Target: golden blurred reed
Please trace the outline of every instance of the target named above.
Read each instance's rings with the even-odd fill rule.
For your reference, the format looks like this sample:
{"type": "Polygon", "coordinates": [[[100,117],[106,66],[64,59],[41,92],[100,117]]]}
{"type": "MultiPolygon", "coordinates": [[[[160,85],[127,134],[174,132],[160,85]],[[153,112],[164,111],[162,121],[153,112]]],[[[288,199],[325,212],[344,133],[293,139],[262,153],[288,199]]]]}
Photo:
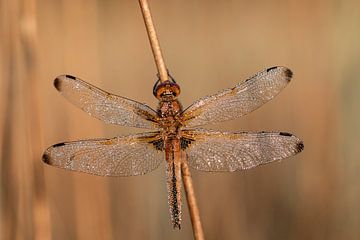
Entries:
{"type": "MultiPolygon", "coordinates": [[[[294,80],[278,97],[250,115],[217,127],[224,130],[280,130],[292,132],[305,141],[305,152],[293,158],[245,172],[231,173],[210,173],[192,172],[206,239],[357,239],[360,234],[360,192],[357,174],[359,167],[358,111],[359,89],[360,31],[357,24],[360,20],[359,1],[351,0],[337,2],[321,1],[169,1],[155,0],[150,1],[168,68],[182,88],[181,99],[185,107],[198,98],[236,84],[261,69],[275,65],[286,65],[294,71],[294,80]]],[[[1,206],[0,239],[191,239],[192,235],[188,213],[183,216],[184,225],[181,231],[173,231],[169,222],[163,166],[148,175],[129,178],[104,178],[69,172],[44,166],[41,162],[42,151],[49,145],[63,141],[134,133],[136,129],[108,126],[88,116],[64,100],[53,88],[52,81],[59,74],[70,73],[104,89],[154,106],[156,102],[150,92],[157,76],[141,15],[137,1],[89,1],[1,0],[0,5],[1,23],[0,36],[0,142],[1,206]]]]}

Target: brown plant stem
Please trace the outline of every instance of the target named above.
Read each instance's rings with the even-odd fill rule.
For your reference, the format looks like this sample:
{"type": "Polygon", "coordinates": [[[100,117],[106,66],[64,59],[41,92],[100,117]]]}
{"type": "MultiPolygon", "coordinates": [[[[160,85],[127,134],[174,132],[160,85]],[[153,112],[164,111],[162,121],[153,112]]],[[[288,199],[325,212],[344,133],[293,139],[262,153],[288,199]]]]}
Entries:
{"type": "Polygon", "coordinates": [[[3,117],[2,125],[0,131],[1,136],[0,143],[0,230],[0,239],[16,239],[22,229],[18,226],[19,220],[19,202],[18,191],[13,191],[18,188],[18,179],[16,175],[14,176],[16,165],[14,160],[14,128],[12,127],[15,117],[16,110],[15,106],[16,90],[16,65],[15,54],[16,50],[15,45],[18,37],[17,24],[18,6],[17,2],[13,1],[6,2],[2,1],[0,4],[0,18],[1,20],[0,35],[2,42],[0,46],[1,55],[0,56],[3,66],[2,79],[5,89],[1,91],[1,101],[5,101],[4,108],[1,113],[3,117]]]}
{"type": "Polygon", "coordinates": [[[140,5],[147,31],[150,43],[156,64],[160,79],[163,82],[167,80],[168,80],[168,75],[166,66],[164,61],[163,58],[160,46],[155,29],[152,18],[149,6],[147,0],[139,0],[140,5]]]}
{"type": "MultiPolygon", "coordinates": [[[[200,219],[199,209],[198,208],[195,195],[190,172],[186,159],[186,154],[181,150],[181,161],[182,159],[181,167],[182,177],[189,209],[192,225],[194,237],[197,240],[204,240],[204,235],[200,219]]],[[[167,70],[162,54],[160,46],[155,29],[150,10],[147,0],[139,0],[140,5],[149,39],[153,54],[160,78],[162,82],[168,80],[168,75],[167,70]]]]}
{"type": "Polygon", "coordinates": [[[38,50],[36,13],[37,5],[37,0],[29,0],[23,2],[21,19],[20,40],[24,47],[25,68],[27,79],[28,80],[24,82],[26,87],[25,98],[27,105],[28,128],[29,156],[32,160],[29,166],[31,169],[28,181],[31,185],[33,211],[34,233],[34,239],[51,239],[50,224],[50,216],[49,207],[44,190],[45,186],[45,179],[40,158],[43,148],[41,113],[39,96],[38,67],[38,50]]]}
{"type": "Polygon", "coordinates": [[[190,171],[188,166],[186,157],[186,153],[182,151],[181,153],[181,157],[182,161],[181,167],[183,182],[187,200],[188,205],[191,219],[194,236],[195,240],[202,240],[204,239],[204,235],[201,223],[199,211],[197,204],[197,203],[194,190],[190,171]]]}

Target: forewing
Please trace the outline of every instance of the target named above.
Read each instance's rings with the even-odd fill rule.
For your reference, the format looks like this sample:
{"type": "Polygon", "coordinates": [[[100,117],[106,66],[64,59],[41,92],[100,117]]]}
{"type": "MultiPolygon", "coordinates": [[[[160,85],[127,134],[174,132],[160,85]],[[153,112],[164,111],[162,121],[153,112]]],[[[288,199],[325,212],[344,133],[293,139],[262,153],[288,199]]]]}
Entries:
{"type": "Polygon", "coordinates": [[[47,149],[43,155],[43,161],[47,164],[68,170],[76,171],[103,176],[131,176],[144,174],[156,169],[164,159],[164,154],[159,146],[159,139],[158,132],[152,133],[145,133],[127,136],[118,137],[110,139],[97,139],[69,142],[57,144],[47,149]]]}
{"type": "Polygon", "coordinates": [[[291,134],[283,132],[271,132],[249,133],[243,132],[239,133],[221,132],[197,129],[198,130],[184,130],[183,135],[190,143],[185,150],[187,153],[189,165],[197,170],[208,171],[234,171],[248,169],[264,164],[283,159],[294,155],[302,151],[304,147],[303,142],[298,138],[291,134]]]}
{"type": "Polygon", "coordinates": [[[257,73],[256,75],[237,85],[233,88],[226,89],[216,94],[208,96],[198,100],[185,110],[183,114],[183,118],[184,126],[189,127],[215,123],[234,119],[242,116],[255,110],[278,94],[289,82],[292,76],[292,72],[287,67],[272,67],[257,73]]]}
{"type": "Polygon", "coordinates": [[[54,80],[54,85],[61,94],[72,103],[92,116],[105,122],[106,123],[118,124],[120,125],[141,128],[148,128],[146,129],[158,128],[156,117],[156,112],[151,108],[144,104],[122,97],[108,93],[78,78],[68,75],[61,75],[54,80]]]}

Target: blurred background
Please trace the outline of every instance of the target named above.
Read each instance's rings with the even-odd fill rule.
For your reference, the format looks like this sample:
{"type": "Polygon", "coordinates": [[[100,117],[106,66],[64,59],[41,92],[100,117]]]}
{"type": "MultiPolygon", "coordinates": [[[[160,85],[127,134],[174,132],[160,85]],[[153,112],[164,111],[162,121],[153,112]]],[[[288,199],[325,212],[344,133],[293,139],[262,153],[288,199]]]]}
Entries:
{"type": "MultiPolygon", "coordinates": [[[[185,107],[200,97],[230,87],[265,68],[282,64],[293,70],[294,78],[287,88],[272,101],[244,118],[211,127],[223,130],[236,131],[287,131],[299,136],[305,142],[305,150],[300,154],[284,161],[237,173],[208,173],[192,171],[193,179],[206,239],[360,239],[360,190],[358,176],[360,165],[359,131],[360,71],[360,2],[355,0],[331,1],[281,1],[175,1],[151,0],[150,4],[167,66],[182,88],[181,101],[185,107]]],[[[156,79],[156,71],[141,14],[137,1],[63,0],[0,0],[0,132],[1,218],[0,239],[12,239],[192,239],[191,225],[185,199],[183,203],[183,225],[180,231],[172,229],[168,211],[164,163],[155,171],[143,176],[123,178],[106,178],[71,172],[46,166],[41,161],[42,152],[49,146],[58,142],[135,133],[141,130],[103,124],[70,104],[53,88],[53,79],[58,75],[66,73],[77,76],[107,91],[146,103],[155,108],[157,103],[151,92],[156,79]]]]}

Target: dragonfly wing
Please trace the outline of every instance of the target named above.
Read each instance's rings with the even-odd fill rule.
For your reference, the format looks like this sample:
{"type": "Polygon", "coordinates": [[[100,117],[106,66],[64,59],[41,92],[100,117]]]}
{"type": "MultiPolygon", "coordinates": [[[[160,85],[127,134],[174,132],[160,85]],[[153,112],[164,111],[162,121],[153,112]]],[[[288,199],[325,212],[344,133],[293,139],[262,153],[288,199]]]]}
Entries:
{"type": "Polygon", "coordinates": [[[235,119],[253,111],[276,96],[289,82],[292,76],[292,72],[287,67],[272,67],[257,73],[256,75],[237,85],[233,88],[226,89],[216,94],[208,96],[198,100],[195,102],[183,112],[183,118],[184,126],[189,127],[197,126],[235,119]]]}
{"type": "Polygon", "coordinates": [[[149,129],[158,128],[156,117],[156,112],[151,108],[144,104],[122,97],[108,93],[78,78],[68,75],[61,75],[54,80],[54,85],[61,94],[72,103],[92,116],[105,122],[106,123],[118,124],[120,125],[141,128],[145,128],[149,129]]]}
{"type": "Polygon", "coordinates": [[[189,165],[195,169],[205,171],[235,171],[253,168],[257,166],[286,158],[294,155],[302,151],[304,147],[303,142],[298,138],[291,134],[283,132],[267,132],[251,133],[241,132],[237,133],[225,132],[220,132],[208,130],[197,129],[195,130],[183,130],[183,137],[187,144],[185,150],[187,154],[189,165]]]}
{"type": "Polygon", "coordinates": [[[47,164],[69,170],[83,172],[96,175],[105,176],[131,176],[145,174],[157,168],[164,159],[163,147],[162,141],[157,132],[145,133],[119,137],[108,139],[98,139],[78,141],[62,143],[54,145],[47,149],[43,155],[43,161],[47,164]]]}

